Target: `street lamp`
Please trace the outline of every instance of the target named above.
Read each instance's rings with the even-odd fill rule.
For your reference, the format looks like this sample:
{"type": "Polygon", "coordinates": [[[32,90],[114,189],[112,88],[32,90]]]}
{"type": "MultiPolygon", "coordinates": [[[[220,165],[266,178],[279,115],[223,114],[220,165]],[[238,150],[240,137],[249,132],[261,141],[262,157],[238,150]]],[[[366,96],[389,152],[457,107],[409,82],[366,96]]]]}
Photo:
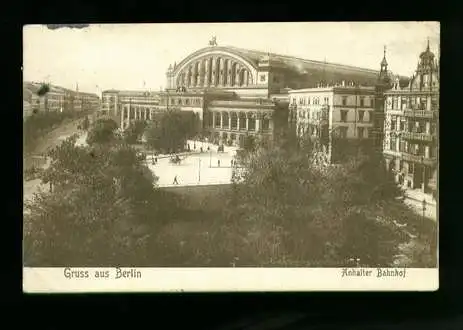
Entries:
{"type": "Polygon", "coordinates": [[[424,156],[421,157],[422,171],[422,190],[424,194],[425,191],[425,171],[426,173],[425,169],[424,160],[424,156]]]}
{"type": "Polygon", "coordinates": [[[212,167],[211,163],[212,155],[212,148],[210,148],[210,153],[209,151],[210,155],[210,160],[209,167],[211,168],[212,167]]]}
{"type": "Polygon", "coordinates": [[[425,216],[426,206],[427,204],[425,199],[423,199],[422,204],[422,213],[423,211],[422,216],[424,222],[425,216]]]}
{"type": "Polygon", "coordinates": [[[200,182],[200,178],[201,168],[201,158],[199,158],[199,167],[198,180],[198,184],[200,182]]]}

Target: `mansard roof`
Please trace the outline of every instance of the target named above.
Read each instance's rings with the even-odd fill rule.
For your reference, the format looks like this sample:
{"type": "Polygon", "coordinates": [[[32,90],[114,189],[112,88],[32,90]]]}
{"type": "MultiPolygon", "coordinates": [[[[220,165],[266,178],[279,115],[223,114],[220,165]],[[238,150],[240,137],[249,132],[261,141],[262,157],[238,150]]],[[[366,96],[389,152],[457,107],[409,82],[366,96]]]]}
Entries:
{"type": "Polygon", "coordinates": [[[264,57],[269,57],[272,62],[282,64],[288,68],[293,69],[301,73],[305,73],[306,70],[323,67],[328,70],[330,69],[335,70],[346,70],[357,73],[377,75],[379,72],[375,70],[346,65],[328,62],[311,60],[301,58],[293,56],[266,52],[262,51],[239,48],[238,47],[228,46],[229,49],[239,53],[250,59],[257,64],[264,57]]]}
{"type": "Polygon", "coordinates": [[[305,74],[312,70],[325,70],[328,72],[346,74],[361,75],[373,78],[376,78],[379,73],[378,70],[367,69],[353,66],[321,61],[310,60],[287,55],[272,53],[256,50],[247,49],[231,46],[215,46],[213,47],[206,47],[198,50],[192,53],[181,61],[176,68],[180,68],[184,63],[204,53],[205,54],[216,51],[225,52],[239,56],[245,60],[257,69],[260,61],[265,58],[270,59],[271,63],[280,67],[286,68],[299,74],[305,74]]]}

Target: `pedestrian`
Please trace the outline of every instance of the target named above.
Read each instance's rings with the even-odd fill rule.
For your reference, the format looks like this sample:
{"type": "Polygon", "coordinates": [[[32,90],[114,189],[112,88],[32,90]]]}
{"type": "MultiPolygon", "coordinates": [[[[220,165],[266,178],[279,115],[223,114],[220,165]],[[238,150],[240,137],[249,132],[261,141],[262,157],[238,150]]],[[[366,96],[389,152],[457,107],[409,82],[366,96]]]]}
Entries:
{"type": "Polygon", "coordinates": [[[179,184],[177,178],[177,174],[174,178],[173,183],[174,184],[178,185],[179,184]]]}
{"type": "Polygon", "coordinates": [[[187,147],[188,151],[191,151],[190,146],[188,143],[187,147]]]}
{"type": "Polygon", "coordinates": [[[200,148],[200,152],[202,153],[203,152],[203,148],[201,146],[200,148]]]}
{"type": "Polygon", "coordinates": [[[218,160],[218,167],[220,167],[220,160],[218,160]]]}
{"type": "Polygon", "coordinates": [[[194,142],[194,150],[196,150],[196,144],[194,142]]]}
{"type": "Polygon", "coordinates": [[[232,158],[231,163],[232,168],[234,163],[233,159],[232,158]]]}
{"type": "Polygon", "coordinates": [[[155,164],[157,164],[158,161],[156,156],[154,159],[155,164]]]}
{"type": "Polygon", "coordinates": [[[208,153],[210,151],[210,147],[208,145],[207,149],[208,153]]]}

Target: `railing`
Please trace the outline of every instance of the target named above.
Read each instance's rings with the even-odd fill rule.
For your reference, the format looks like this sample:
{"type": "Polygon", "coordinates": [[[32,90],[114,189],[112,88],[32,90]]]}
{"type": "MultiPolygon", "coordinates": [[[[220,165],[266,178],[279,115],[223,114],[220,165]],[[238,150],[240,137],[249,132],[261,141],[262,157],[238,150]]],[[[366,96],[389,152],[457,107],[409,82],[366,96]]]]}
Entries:
{"type": "Polygon", "coordinates": [[[401,154],[403,160],[410,161],[418,163],[422,163],[426,165],[432,165],[436,163],[436,158],[434,157],[428,158],[424,157],[421,155],[416,155],[404,152],[402,152],[402,156],[401,154]]]}
{"type": "Polygon", "coordinates": [[[216,106],[234,106],[232,105],[241,106],[274,106],[274,102],[262,99],[262,100],[243,101],[237,100],[225,101],[227,100],[217,100],[211,101],[210,105],[211,107],[216,106]]]}
{"type": "Polygon", "coordinates": [[[420,110],[405,110],[404,113],[405,116],[411,117],[430,118],[437,116],[437,112],[436,111],[420,110]]]}
{"type": "Polygon", "coordinates": [[[432,135],[427,133],[408,132],[402,132],[402,137],[406,139],[417,140],[422,141],[426,141],[430,142],[434,140],[435,136],[432,135]]]}

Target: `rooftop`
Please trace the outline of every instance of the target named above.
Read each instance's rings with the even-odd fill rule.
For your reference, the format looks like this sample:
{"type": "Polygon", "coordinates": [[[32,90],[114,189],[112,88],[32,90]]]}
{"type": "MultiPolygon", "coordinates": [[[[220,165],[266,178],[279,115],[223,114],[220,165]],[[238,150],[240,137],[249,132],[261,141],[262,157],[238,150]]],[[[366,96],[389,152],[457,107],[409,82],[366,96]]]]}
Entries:
{"type": "Polygon", "coordinates": [[[121,96],[156,96],[160,94],[159,90],[155,92],[146,90],[119,90],[112,89],[108,90],[102,91],[103,94],[108,93],[115,93],[121,96]]]}
{"type": "Polygon", "coordinates": [[[290,94],[296,93],[313,92],[343,91],[374,91],[376,87],[372,86],[366,86],[338,85],[335,85],[331,86],[327,86],[312,88],[297,89],[289,91],[290,94]]]}

